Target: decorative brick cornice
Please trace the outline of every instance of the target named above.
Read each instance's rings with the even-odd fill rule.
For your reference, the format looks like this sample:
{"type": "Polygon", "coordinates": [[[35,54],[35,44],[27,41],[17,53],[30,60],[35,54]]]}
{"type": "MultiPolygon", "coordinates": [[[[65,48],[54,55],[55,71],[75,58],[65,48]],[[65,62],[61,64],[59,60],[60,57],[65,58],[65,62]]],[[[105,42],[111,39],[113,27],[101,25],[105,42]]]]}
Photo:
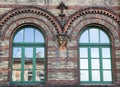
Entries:
{"type": "Polygon", "coordinates": [[[25,6],[17,8],[16,8],[8,12],[3,15],[2,16],[0,19],[0,30],[4,24],[11,18],[17,15],[19,15],[25,13],[31,13],[39,15],[44,17],[52,23],[52,24],[55,28],[57,32],[57,33],[61,33],[61,28],[58,23],[57,19],[50,13],[38,7],[30,6],[25,6]]]}
{"type": "MultiPolygon", "coordinates": [[[[65,26],[64,33],[68,33],[67,32],[74,21],[78,18],[88,14],[101,14],[109,17],[114,20],[118,23],[119,26],[120,24],[120,19],[119,14],[118,16],[115,12],[108,8],[102,7],[87,7],[89,8],[85,8],[81,10],[76,12],[75,14],[71,15],[71,16],[66,25],[65,26]]],[[[107,20],[107,19],[106,18],[106,20],[107,20]]]]}

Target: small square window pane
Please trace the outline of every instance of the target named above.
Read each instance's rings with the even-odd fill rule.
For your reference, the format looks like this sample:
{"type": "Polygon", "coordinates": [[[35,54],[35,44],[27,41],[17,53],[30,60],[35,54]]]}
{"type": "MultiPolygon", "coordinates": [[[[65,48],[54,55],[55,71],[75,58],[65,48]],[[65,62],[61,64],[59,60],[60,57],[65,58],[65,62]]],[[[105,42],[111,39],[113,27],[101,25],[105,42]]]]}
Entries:
{"type": "Polygon", "coordinates": [[[103,80],[106,81],[112,81],[112,78],[111,71],[103,71],[103,80]]]}
{"type": "Polygon", "coordinates": [[[40,48],[36,48],[36,58],[44,58],[45,56],[45,52],[44,54],[45,49],[42,47],[38,47],[40,48]]]}
{"type": "Polygon", "coordinates": [[[110,58],[110,48],[102,48],[102,58],[110,58]]]}
{"type": "Polygon", "coordinates": [[[80,69],[88,69],[88,59],[80,59],[80,69]]]}
{"type": "Polygon", "coordinates": [[[44,38],[42,34],[37,30],[35,30],[35,42],[44,42],[44,38]]]}
{"type": "Polygon", "coordinates": [[[111,69],[111,63],[110,59],[103,59],[103,69],[111,69]]]}
{"type": "Polygon", "coordinates": [[[33,58],[33,48],[25,48],[25,58],[33,58]]]}
{"type": "Polygon", "coordinates": [[[23,42],[23,30],[21,30],[15,35],[14,42],[23,42]]]}
{"type": "Polygon", "coordinates": [[[80,43],[88,43],[89,39],[88,38],[88,30],[84,32],[83,33],[80,38],[80,43]]]}
{"type": "Polygon", "coordinates": [[[91,29],[89,30],[90,34],[90,43],[99,43],[99,34],[98,29],[91,29]]]}
{"type": "Polygon", "coordinates": [[[99,49],[97,48],[91,48],[91,57],[94,58],[99,58],[99,49]]]}
{"type": "Polygon", "coordinates": [[[100,59],[92,59],[92,63],[91,61],[92,65],[92,69],[100,69],[99,60],[100,59]]]}
{"type": "Polygon", "coordinates": [[[25,31],[25,35],[24,42],[34,42],[34,29],[30,28],[26,28],[25,31]]]}
{"type": "Polygon", "coordinates": [[[36,69],[44,69],[44,59],[37,59],[36,62],[36,69]]]}
{"type": "Polygon", "coordinates": [[[12,80],[15,81],[20,81],[21,79],[21,71],[19,70],[13,70],[12,73],[12,80]]]}
{"type": "Polygon", "coordinates": [[[107,35],[102,31],[100,31],[100,42],[103,43],[109,43],[109,39],[107,35]]]}
{"type": "Polygon", "coordinates": [[[81,70],[80,73],[80,81],[89,81],[89,79],[88,70],[81,70]]]}
{"type": "Polygon", "coordinates": [[[28,61],[28,59],[24,60],[24,69],[32,69],[33,67],[33,62],[31,58],[30,57],[28,61]]]}
{"type": "Polygon", "coordinates": [[[24,73],[24,81],[32,81],[33,77],[33,75],[32,70],[25,70],[24,73]]]}
{"type": "Polygon", "coordinates": [[[88,49],[86,48],[80,48],[80,58],[88,58],[88,49]]]}
{"type": "Polygon", "coordinates": [[[13,59],[12,64],[13,62],[12,66],[12,69],[21,69],[21,59],[17,58],[18,59],[13,59]]]}
{"type": "Polygon", "coordinates": [[[96,70],[93,70],[92,73],[92,81],[100,81],[100,71],[96,70]]]}
{"type": "Polygon", "coordinates": [[[44,76],[44,70],[36,70],[36,81],[43,81],[45,79],[44,76]]]}
{"type": "Polygon", "coordinates": [[[13,50],[13,58],[21,58],[22,56],[22,49],[19,47],[14,47],[13,50]]]}

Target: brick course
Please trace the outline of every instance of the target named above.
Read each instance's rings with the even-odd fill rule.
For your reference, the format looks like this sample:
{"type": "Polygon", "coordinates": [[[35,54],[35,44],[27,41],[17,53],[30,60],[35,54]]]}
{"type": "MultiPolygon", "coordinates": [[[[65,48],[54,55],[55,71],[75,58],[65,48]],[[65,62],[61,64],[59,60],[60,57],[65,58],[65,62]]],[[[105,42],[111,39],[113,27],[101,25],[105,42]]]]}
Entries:
{"type": "Polygon", "coordinates": [[[75,0],[74,2],[71,0],[63,0],[63,1],[68,7],[68,9],[64,11],[65,15],[64,19],[65,23],[64,27],[60,26],[61,20],[59,16],[60,12],[61,11],[55,8],[60,4],[61,0],[14,0],[16,1],[10,0],[1,0],[0,7],[0,87],[33,87],[119,87],[120,81],[120,14],[119,16],[120,11],[119,0],[113,1],[115,0],[75,0]],[[14,34],[19,27],[23,26],[25,25],[32,25],[38,27],[44,34],[45,32],[46,48],[46,69],[47,67],[46,72],[47,79],[45,84],[35,85],[14,85],[10,84],[10,77],[11,69],[10,69],[12,53],[12,42],[14,35],[14,34]],[[79,62],[79,55],[78,46],[80,34],[87,26],[95,26],[100,27],[104,29],[108,32],[109,35],[111,40],[112,54],[112,66],[113,80],[114,78],[113,84],[107,85],[101,84],[103,85],[95,85],[87,84],[83,85],[80,83],[79,62]],[[58,45],[57,35],[59,34],[65,34],[68,36],[66,49],[60,49],[58,45]]]}

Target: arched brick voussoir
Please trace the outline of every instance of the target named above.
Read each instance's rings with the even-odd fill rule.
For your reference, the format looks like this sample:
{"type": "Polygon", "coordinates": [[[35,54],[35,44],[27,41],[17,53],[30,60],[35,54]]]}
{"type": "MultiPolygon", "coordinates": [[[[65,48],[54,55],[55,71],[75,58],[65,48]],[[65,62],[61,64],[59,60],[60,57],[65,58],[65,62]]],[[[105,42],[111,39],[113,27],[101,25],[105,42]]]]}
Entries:
{"type": "Polygon", "coordinates": [[[41,20],[33,18],[23,18],[21,19],[20,19],[11,23],[9,26],[8,24],[6,28],[8,29],[4,32],[3,33],[3,37],[1,38],[6,39],[10,39],[11,36],[13,36],[15,31],[21,26],[27,25],[31,25],[39,27],[41,30],[41,31],[45,32],[45,34],[49,40],[52,39],[53,39],[53,33],[56,33],[51,30],[53,29],[52,26],[50,26],[45,23],[41,20]]]}
{"type": "MultiPolygon", "coordinates": [[[[102,7],[89,7],[81,10],[80,10],[74,14],[72,15],[71,16],[69,20],[67,22],[64,29],[64,33],[67,33],[71,28],[72,26],[74,28],[73,22],[74,24],[76,20],[80,20],[79,21],[86,19],[86,17],[90,17],[88,18],[92,17],[92,15],[96,16],[97,14],[99,19],[103,17],[98,16],[101,15],[103,15],[105,18],[105,16],[109,18],[113,21],[117,23],[119,26],[120,24],[120,19],[119,15],[118,15],[113,11],[110,9],[102,7]],[[91,13],[91,17],[90,15],[91,13]]],[[[109,19],[105,19],[106,21],[109,19]]]]}
{"type": "Polygon", "coordinates": [[[75,29],[71,29],[66,33],[72,38],[70,39],[78,38],[79,41],[80,32],[86,27],[89,26],[94,26],[103,27],[105,31],[107,31],[109,34],[111,39],[119,39],[120,37],[119,33],[118,26],[117,27],[112,25],[111,22],[105,21],[104,19],[92,18],[88,18],[90,19],[86,19],[78,22],[78,23],[74,26],[70,28],[74,28],[75,29]]]}
{"type": "Polygon", "coordinates": [[[30,6],[23,6],[25,7],[16,8],[4,14],[0,19],[0,26],[1,32],[3,32],[5,28],[6,27],[7,30],[7,27],[6,26],[10,24],[11,23],[17,21],[18,19],[27,18],[27,17],[31,18],[35,18],[35,17],[39,19],[41,18],[42,21],[46,22],[50,22],[51,23],[50,27],[52,24],[53,29],[56,29],[53,31],[56,31],[58,33],[62,33],[62,31],[60,30],[62,30],[56,18],[50,13],[38,7],[30,6]]]}

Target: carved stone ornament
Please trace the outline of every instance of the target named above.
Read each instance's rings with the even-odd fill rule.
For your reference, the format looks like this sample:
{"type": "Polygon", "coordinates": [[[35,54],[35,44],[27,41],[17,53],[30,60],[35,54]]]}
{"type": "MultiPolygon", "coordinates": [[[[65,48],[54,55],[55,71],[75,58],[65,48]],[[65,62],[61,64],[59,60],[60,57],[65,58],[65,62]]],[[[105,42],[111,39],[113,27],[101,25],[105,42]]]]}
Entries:
{"type": "Polygon", "coordinates": [[[61,13],[59,15],[61,18],[62,19],[65,17],[64,10],[69,8],[62,2],[58,5],[60,6],[57,6],[57,9],[60,9],[61,13]]]}
{"type": "Polygon", "coordinates": [[[59,48],[65,50],[67,45],[67,40],[68,36],[63,34],[59,34],[58,36],[57,34],[58,44],[59,48]]]}

